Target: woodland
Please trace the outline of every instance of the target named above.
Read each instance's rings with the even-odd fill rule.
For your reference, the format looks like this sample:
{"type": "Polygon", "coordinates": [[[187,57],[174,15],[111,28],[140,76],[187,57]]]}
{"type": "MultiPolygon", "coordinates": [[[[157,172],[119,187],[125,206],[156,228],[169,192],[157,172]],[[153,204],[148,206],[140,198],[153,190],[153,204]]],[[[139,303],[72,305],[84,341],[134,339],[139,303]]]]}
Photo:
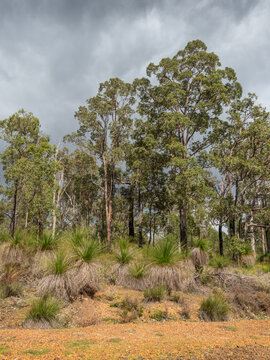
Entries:
{"type": "Polygon", "coordinates": [[[51,144],[49,135],[42,133],[39,119],[23,109],[0,122],[0,138],[5,145],[0,155],[4,178],[0,190],[0,294],[3,299],[21,297],[33,300],[31,308],[28,301],[19,312],[26,316],[16,324],[25,327],[76,326],[92,325],[100,321],[131,322],[143,318],[153,321],[172,319],[190,319],[212,321],[243,317],[254,318],[270,315],[270,121],[269,112],[260,103],[256,95],[242,88],[233,69],[222,66],[217,55],[208,51],[203,41],[195,40],[190,42],[174,56],[161,59],[158,64],[150,63],[146,69],[146,76],[128,83],[116,77],[100,84],[97,94],[87,100],[75,111],[76,131],[65,136],[60,144],[51,144]],[[93,310],[86,325],[63,317],[63,308],[68,307],[70,314],[74,303],[82,296],[107,305],[106,311],[118,310],[117,315],[93,317],[93,310]],[[165,300],[180,307],[182,311],[171,314],[168,308],[149,310],[149,304],[165,300]],[[193,294],[194,309],[189,309],[185,294],[193,294]],[[134,299],[124,296],[123,289],[138,292],[134,299]],[[120,287],[118,298],[112,286],[120,287]],[[62,310],[61,319],[57,317],[62,310]]]}

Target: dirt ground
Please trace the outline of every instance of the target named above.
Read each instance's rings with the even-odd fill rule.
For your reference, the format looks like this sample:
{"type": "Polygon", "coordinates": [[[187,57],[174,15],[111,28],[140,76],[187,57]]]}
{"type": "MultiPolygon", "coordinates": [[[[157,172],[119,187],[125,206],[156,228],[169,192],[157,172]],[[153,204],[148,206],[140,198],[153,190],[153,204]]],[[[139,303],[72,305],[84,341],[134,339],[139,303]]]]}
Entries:
{"type": "Polygon", "coordinates": [[[270,320],[244,320],[239,321],[216,323],[209,323],[186,321],[173,321],[140,324],[103,324],[74,329],[37,330],[7,329],[0,330],[0,359],[22,360],[27,359],[52,359],[56,360],[73,359],[103,360],[110,359],[167,359],[174,360],[178,359],[193,360],[199,359],[212,360],[226,359],[235,360],[270,360],[270,320]]]}

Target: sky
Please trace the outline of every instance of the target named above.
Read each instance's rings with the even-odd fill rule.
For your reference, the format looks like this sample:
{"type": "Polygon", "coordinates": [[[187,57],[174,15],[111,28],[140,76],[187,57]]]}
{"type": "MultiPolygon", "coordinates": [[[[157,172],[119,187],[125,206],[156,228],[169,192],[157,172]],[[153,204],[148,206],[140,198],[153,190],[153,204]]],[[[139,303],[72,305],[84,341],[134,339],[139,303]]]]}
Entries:
{"type": "Polygon", "coordinates": [[[254,92],[258,95],[260,102],[270,111],[270,83],[269,79],[270,61],[270,1],[266,0],[0,0],[0,119],[6,118],[21,108],[31,112],[40,119],[42,130],[51,135],[53,143],[59,142],[63,136],[77,129],[78,125],[74,113],[80,105],[84,105],[86,99],[96,95],[100,83],[112,77],[118,77],[126,81],[131,81],[135,78],[145,76],[146,66],[151,62],[157,63],[164,57],[173,56],[191,40],[200,39],[207,45],[209,51],[214,51],[220,58],[222,65],[234,68],[245,93],[254,92]]]}

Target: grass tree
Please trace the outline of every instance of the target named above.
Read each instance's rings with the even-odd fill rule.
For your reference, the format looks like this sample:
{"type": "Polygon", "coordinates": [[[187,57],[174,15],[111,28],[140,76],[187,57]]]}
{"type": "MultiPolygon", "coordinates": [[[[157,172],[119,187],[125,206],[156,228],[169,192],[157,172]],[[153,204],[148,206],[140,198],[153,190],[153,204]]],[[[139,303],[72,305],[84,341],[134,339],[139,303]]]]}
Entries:
{"type": "Polygon", "coordinates": [[[46,264],[47,270],[48,275],[41,279],[38,286],[38,295],[42,297],[45,296],[52,295],[57,298],[62,298],[67,301],[70,301],[76,291],[77,285],[74,279],[73,274],[70,270],[72,262],[71,258],[61,250],[59,250],[53,254],[46,264]]]}
{"type": "Polygon", "coordinates": [[[206,240],[204,239],[198,239],[194,241],[194,246],[195,246],[191,253],[191,256],[193,264],[195,267],[196,271],[200,272],[204,269],[203,268],[207,263],[209,259],[208,253],[207,252],[208,248],[208,244],[206,240]]]}

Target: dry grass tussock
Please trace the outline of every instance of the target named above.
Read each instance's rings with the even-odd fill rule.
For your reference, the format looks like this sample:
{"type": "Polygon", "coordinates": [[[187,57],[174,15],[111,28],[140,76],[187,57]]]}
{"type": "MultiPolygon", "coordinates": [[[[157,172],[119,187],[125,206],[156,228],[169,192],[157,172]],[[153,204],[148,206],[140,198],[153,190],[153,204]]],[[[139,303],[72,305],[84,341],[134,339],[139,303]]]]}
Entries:
{"type": "Polygon", "coordinates": [[[246,289],[240,286],[238,290],[237,288],[234,293],[229,296],[230,302],[236,306],[237,314],[241,313],[243,316],[247,315],[252,318],[256,318],[258,315],[262,315],[269,316],[270,314],[270,294],[266,293],[262,291],[250,291],[250,289],[246,289]]]}
{"type": "Polygon", "coordinates": [[[194,278],[194,268],[191,261],[183,261],[176,265],[170,266],[166,265],[162,266],[156,265],[151,267],[146,278],[147,285],[153,287],[161,285],[165,287],[168,292],[175,291],[190,291],[195,290],[196,286],[194,278]]]}
{"type": "Polygon", "coordinates": [[[73,283],[71,295],[75,297],[81,294],[91,296],[93,296],[96,292],[100,290],[101,274],[101,270],[99,265],[93,262],[89,263],[81,261],[79,261],[76,267],[70,271],[72,278],[72,283],[73,283]]]}
{"type": "Polygon", "coordinates": [[[233,292],[237,290],[241,287],[250,291],[264,291],[270,293],[270,274],[253,275],[249,274],[245,274],[240,270],[232,268],[220,269],[217,271],[210,268],[207,270],[207,274],[210,280],[211,284],[215,286],[223,289],[226,291],[233,292]]]}
{"type": "Polygon", "coordinates": [[[169,292],[174,291],[193,291],[196,287],[194,276],[195,275],[194,268],[191,261],[183,261],[175,265],[154,265],[149,268],[146,273],[145,277],[137,279],[131,276],[128,266],[121,266],[117,268],[116,277],[116,284],[121,286],[135,290],[144,290],[161,285],[169,292]]]}
{"type": "Polygon", "coordinates": [[[206,265],[209,259],[208,253],[198,247],[199,248],[194,248],[191,253],[191,258],[196,270],[199,271],[206,265]]]}
{"type": "Polygon", "coordinates": [[[74,278],[74,274],[72,270],[70,270],[62,274],[52,274],[42,278],[38,285],[38,289],[37,292],[38,296],[42,297],[48,295],[52,295],[57,298],[61,298],[67,301],[71,301],[73,296],[76,292],[77,289],[77,285],[74,278]]]}
{"type": "Polygon", "coordinates": [[[53,251],[49,250],[47,251],[38,251],[34,256],[32,262],[31,269],[31,273],[33,277],[38,278],[42,278],[45,274],[47,265],[50,259],[53,255],[53,251]]]}
{"type": "Polygon", "coordinates": [[[122,265],[116,264],[112,270],[113,275],[114,273],[116,285],[135,290],[142,291],[146,289],[147,287],[147,282],[146,277],[138,278],[131,277],[129,265],[122,265]]]}
{"type": "Polygon", "coordinates": [[[10,244],[9,243],[5,243],[1,246],[0,251],[0,263],[1,265],[5,265],[11,263],[24,265],[25,266],[30,264],[30,260],[29,256],[24,249],[19,246],[10,244]]]}
{"type": "Polygon", "coordinates": [[[46,320],[43,320],[35,321],[31,319],[28,319],[24,321],[23,326],[24,329],[31,329],[35,330],[42,329],[51,329],[60,326],[54,326],[54,324],[53,323],[46,320]]]}

